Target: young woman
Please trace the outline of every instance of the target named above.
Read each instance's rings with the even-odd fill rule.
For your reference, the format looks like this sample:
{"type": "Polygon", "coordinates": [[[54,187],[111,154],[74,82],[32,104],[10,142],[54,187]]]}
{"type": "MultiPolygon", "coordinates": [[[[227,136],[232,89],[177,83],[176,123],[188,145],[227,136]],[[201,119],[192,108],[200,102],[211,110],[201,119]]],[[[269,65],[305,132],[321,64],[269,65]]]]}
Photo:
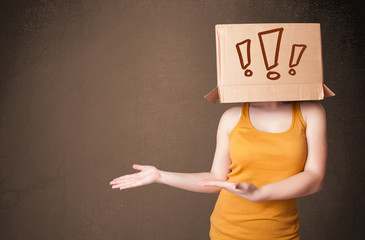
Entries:
{"type": "Polygon", "coordinates": [[[112,188],[121,189],[131,188],[154,183],[160,183],[195,192],[220,193],[210,220],[211,220],[210,236],[212,240],[241,239],[299,239],[298,230],[299,226],[298,213],[296,204],[297,198],[317,192],[322,189],[325,173],[327,157],[326,118],[324,108],[316,101],[304,101],[302,102],[248,102],[237,107],[233,107],[224,112],[218,125],[216,148],[212,166],[210,172],[192,173],[179,173],[163,171],[151,166],[133,164],[133,168],[141,172],[119,177],[111,181],[112,188]]]}

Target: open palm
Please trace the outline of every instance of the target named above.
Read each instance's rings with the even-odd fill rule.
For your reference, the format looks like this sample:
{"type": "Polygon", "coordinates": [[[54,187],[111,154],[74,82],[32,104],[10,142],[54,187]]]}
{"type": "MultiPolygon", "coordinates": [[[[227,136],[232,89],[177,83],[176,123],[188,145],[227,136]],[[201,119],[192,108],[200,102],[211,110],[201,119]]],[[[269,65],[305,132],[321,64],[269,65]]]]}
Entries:
{"type": "Polygon", "coordinates": [[[227,190],[228,191],[251,201],[255,201],[255,196],[254,194],[257,189],[257,187],[253,184],[249,182],[236,182],[224,181],[214,180],[216,181],[208,180],[204,180],[199,182],[199,184],[205,186],[216,187],[227,190]]]}
{"type": "Polygon", "coordinates": [[[133,164],[133,168],[137,170],[140,170],[140,172],[132,174],[125,175],[114,179],[109,183],[111,184],[113,189],[119,188],[120,190],[124,189],[137,187],[150,184],[157,182],[157,181],[161,176],[158,169],[156,167],[152,166],[133,164]]]}

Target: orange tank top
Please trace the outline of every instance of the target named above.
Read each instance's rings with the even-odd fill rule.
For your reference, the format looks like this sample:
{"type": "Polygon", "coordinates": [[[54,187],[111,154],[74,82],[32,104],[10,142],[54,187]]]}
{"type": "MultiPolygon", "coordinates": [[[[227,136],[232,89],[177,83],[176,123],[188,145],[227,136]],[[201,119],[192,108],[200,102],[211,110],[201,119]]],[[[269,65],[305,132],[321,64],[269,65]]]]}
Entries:
{"type": "MultiPolygon", "coordinates": [[[[270,133],[260,131],[254,128],[250,121],[249,114],[249,103],[242,104],[241,111],[241,116],[237,124],[230,133],[230,144],[229,149],[232,162],[230,166],[231,171],[228,175],[228,181],[237,182],[251,182],[257,186],[261,186],[282,180],[303,171],[307,155],[306,132],[306,125],[301,114],[299,102],[292,102],[292,121],[290,126],[286,131],[278,133],[270,133]]],[[[299,235],[298,231],[299,225],[297,205],[297,199],[252,202],[236,195],[225,190],[221,190],[212,214],[210,219],[211,221],[210,236],[212,240],[248,240],[299,239],[299,235]]]]}

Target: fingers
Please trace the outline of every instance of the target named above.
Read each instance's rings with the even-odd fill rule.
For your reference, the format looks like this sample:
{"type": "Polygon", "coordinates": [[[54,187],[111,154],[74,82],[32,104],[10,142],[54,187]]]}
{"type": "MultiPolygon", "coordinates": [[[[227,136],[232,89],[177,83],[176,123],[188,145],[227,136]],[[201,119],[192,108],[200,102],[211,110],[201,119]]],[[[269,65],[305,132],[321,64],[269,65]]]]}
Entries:
{"type": "Polygon", "coordinates": [[[221,185],[218,181],[206,180],[202,180],[204,181],[201,181],[197,184],[204,186],[219,187],[221,187],[222,183],[221,185]]]}
{"type": "Polygon", "coordinates": [[[113,182],[112,180],[111,184],[113,189],[118,189],[116,188],[122,189],[131,187],[135,187],[143,185],[143,181],[141,179],[131,178],[126,178],[124,179],[118,180],[113,182]]]}
{"type": "Polygon", "coordinates": [[[131,184],[129,185],[125,185],[121,187],[119,187],[119,190],[122,190],[132,188],[142,186],[139,184],[131,184]]]}
{"type": "Polygon", "coordinates": [[[110,185],[114,185],[112,187],[113,189],[118,188],[122,189],[136,187],[149,184],[156,182],[156,180],[159,176],[158,172],[156,168],[152,166],[133,164],[133,168],[137,170],[140,170],[140,172],[126,175],[113,179],[110,183],[110,185]]]}
{"type": "Polygon", "coordinates": [[[256,188],[256,186],[251,183],[247,182],[242,182],[244,183],[239,183],[238,188],[243,191],[248,193],[254,191],[256,188]]]}
{"type": "Polygon", "coordinates": [[[131,175],[126,175],[115,179],[110,182],[110,185],[120,184],[126,182],[131,181],[135,181],[140,180],[140,178],[139,174],[129,174],[131,175]]]}
{"type": "Polygon", "coordinates": [[[248,186],[246,182],[242,182],[244,183],[239,183],[239,186],[238,186],[240,190],[241,190],[246,192],[248,190],[248,186]]]}
{"type": "MultiPolygon", "coordinates": [[[[110,183],[110,185],[117,183],[122,180],[133,178],[139,177],[140,174],[138,173],[132,173],[134,174],[130,174],[124,175],[120,177],[113,179],[110,183]]],[[[133,168],[137,170],[141,170],[145,167],[144,166],[137,164],[133,164],[133,168]]]]}
{"type": "Polygon", "coordinates": [[[241,182],[243,183],[238,182],[220,181],[214,180],[216,181],[210,180],[204,180],[200,182],[199,181],[199,185],[213,187],[221,188],[236,194],[243,196],[242,194],[247,194],[251,193],[256,190],[256,186],[251,183],[247,182],[241,182]]]}
{"type": "Polygon", "coordinates": [[[110,183],[110,185],[118,183],[125,180],[132,179],[138,177],[138,173],[136,174],[132,174],[126,175],[113,179],[110,183]]]}
{"type": "Polygon", "coordinates": [[[225,181],[218,181],[204,180],[199,182],[199,185],[214,187],[222,188],[227,189],[237,189],[238,183],[225,181]]]}
{"type": "Polygon", "coordinates": [[[118,189],[123,189],[127,187],[136,186],[138,186],[138,182],[136,181],[129,181],[125,182],[118,184],[113,185],[112,188],[115,189],[120,188],[118,189]]]}
{"type": "MultiPolygon", "coordinates": [[[[110,183],[111,186],[112,184],[112,188],[115,189],[119,188],[120,190],[128,188],[137,187],[143,185],[143,177],[141,174],[141,172],[137,173],[135,173],[126,175],[113,179],[110,183]]],[[[134,164],[133,167],[134,169],[141,170],[145,167],[144,166],[136,164],[134,164]]]]}
{"type": "Polygon", "coordinates": [[[119,181],[109,185],[112,185],[112,188],[115,189],[120,187],[124,185],[135,183],[135,181],[131,180],[127,180],[123,181],[119,181]]]}

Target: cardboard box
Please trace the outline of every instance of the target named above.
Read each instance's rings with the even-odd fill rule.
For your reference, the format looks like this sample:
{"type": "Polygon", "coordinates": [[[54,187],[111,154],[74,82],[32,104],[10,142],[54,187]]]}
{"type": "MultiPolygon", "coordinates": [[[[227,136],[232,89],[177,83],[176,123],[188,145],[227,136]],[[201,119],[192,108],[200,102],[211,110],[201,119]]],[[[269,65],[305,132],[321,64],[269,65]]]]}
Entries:
{"type": "Polygon", "coordinates": [[[217,63],[217,87],[204,97],[213,104],[219,99],[220,103],[248,102],[277,101],[318,100],[335,95],[328,87],[323,84],[323,75],[320,24],[310,23],[289,23],[282,24],[220,24],[215,26],[217,63]]]}

